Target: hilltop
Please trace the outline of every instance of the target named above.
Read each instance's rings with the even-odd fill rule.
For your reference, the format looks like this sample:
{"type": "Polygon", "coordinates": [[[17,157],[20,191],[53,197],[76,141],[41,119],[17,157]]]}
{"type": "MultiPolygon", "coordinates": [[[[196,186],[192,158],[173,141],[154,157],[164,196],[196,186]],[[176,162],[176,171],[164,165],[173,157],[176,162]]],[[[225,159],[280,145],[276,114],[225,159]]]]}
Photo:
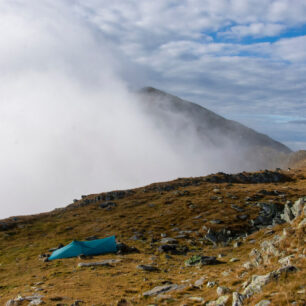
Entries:
{"type": "Polygon", "coordinates": [[[202,154],[207,157],[207,151],[211,150],[215,158],[213,161],[213,171],[219,170],[217,164],[224,163],[223,167],[230,171],[253,171],[268,168],[273,168],[283,166],[289,156],[292,152],[288,147],[266,135],[258,132],[240,123],[223,117],[200,105],[180,98],[152,87],[146,87],[139,92],[142,109],[147,113],[148,119],[152,122],[156,130],[161,130],[164,136],[172,146],[176,147],[178,152],[183,152],[188,148],[189,156],[197,153],[202,154]]]}
{"type": "Polygon", "coordinates": [[[66,207],[42,214],[9,218],[0,222],[0,303],[10,305],[35,305],[43,302],[49,305],[161,305],[169,303],[175,305],[232,305],[232,299],[236,299],[236,305],[253,305],[267,299],[273,305],[305,305],[305,220],[302,213],[306,192],[306,161],[299,160],[299,167],[289,170],[266,171],[233,174],[217,173],[205,177],[181,178],[170,182],[156,183],[141,188],[82,196],[66,207]],[[120,245],[119,253],[79,259],[75,258],[46,262],[46,254],[50,254],[52,249],[72,241],[106,237],[115,234],[120,245]],[[80,263],[102,262],[103,266],[79,267],[80,263]],[[293,211],[292,206],[298,199],[299,210],[293,211]]]}

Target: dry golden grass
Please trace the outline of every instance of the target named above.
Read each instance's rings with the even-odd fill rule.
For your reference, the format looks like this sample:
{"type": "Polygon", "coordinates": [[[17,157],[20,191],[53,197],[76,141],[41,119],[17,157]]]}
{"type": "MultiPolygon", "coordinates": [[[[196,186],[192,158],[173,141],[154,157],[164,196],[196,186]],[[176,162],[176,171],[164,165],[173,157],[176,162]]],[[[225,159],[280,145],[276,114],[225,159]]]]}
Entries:
{"type": "MultiPolygon", "coordinates": [[[[204,225],[210,228],[220,229],[225,227],[234,231],[242,230],[248,227],[248,221],[237,220],[237,212],[231,208],[231,204],[243,206],[252,219],[258,215],[259,209],[256,205],[245,205],[245,197],[254,195],[260,190],[278,190],[285,194],[285,199],[280,198],[276,201],[284,205],[286,200],[293,200],[306,195],[306,164],[299,161],[300,168],[285,172],[294,179],[290,182],[271,184],[215,184],[199,179],[199,184],[195,186],[179,187],[174,190],[160,192],[149,189],[164,183],[150,185],[145,188],[135,189],[133,194],[116,201],[117,207],[109,211],[99,208],[99,203],[93,203],[83,207],[71,207],[33,216],[18,217],[17,221],[5,220],[18,225],[10,230],[0,232],[0,304],[4,304],[9,299],[15,297],[19,294],[28,295],[35,293],[43,295],[47,305],[55,305],[59,303],[69,305],[75,300],[83,300],[86,305],[116,305],[119,300],[124,298],[132,305],[147,305],[151,303],[179,305],[197,305],[190,297],[203,297],[205,301],[217,299],[216,288],[196,288],[192,286],[196,280],[203,276],[209,281],[217,280],[220,285],[229,287],[231,290],[241,292],[242,283],[253,274],[262,275],[278,268],[280,264],[272,260],[269,266],[248,270],[242,269],[242,264],[247,261],[249,252],[254,248],[259,247],[261,240],[269,238],[263,230],[250,235],[239,248],[227,247],[215,247],[201,239],[204,225]],[[94,235],[101,238],[110,235],[116,235],[116,239],[140,250],[140,254],[118,255],[113,254],[97,256],[87,261],[97,261],[114,258],[123,260],[112,267],[76,268],[81,259],[74,258],[43,263],[37,256],[60,243],[66,244],[74,239],[81,240],[94,235]],[[165,232],[168,236],[175,237],[176,233],[171,230],[176,227],[182,230],[192,230],[197,232],[190,234],[190,239],[180,239],[180,245],[186,245],[192,251],[185,255],[173,255],[169,257],[157,252],[159,244],[151,239],[160,239],[160,234],[165,232]],[[177,284],[187,284],[186,289],[169,293],[171,298],[156,302],[155,298],[143,298],[142,293],[168,281],[177,284]],[[219,260],[224,263],[216,266],[192,267],[184,268],[184,261],[194,254],[210,255],[216,256],[221,253],[227,255],[219,260]],[[160,272],[141,272],[136,267],[140,264],[148,264],[154,262],[159,268],[160,272]],[[145,240],[134,241],[129,239],[135,232],[142,233],[145,240]],[[221,219],[223,224],[209,224],[212,219],[221,219]],[[222,204],[210,197],[222,195],[222,204]],[[230,263],[229,259],[235,257],[239,258],[238,262],[230,263]],[[220,195],[213,192],[215,188],[220,189],[220,195]],[[62,297],[62,301],[52,301],[57,297],[62,297]],[[249,243],[251,239],[256,239],[256,243],[249,243]],[[229,273],[225,276],[221,273],[225,271],[229,273]],[[180,196],[177,191],[186,193],[180,196]]],[[[305,259],[300,259],[293,263],[301,270],[296,273],[267,285],[262,292],[247,301],[247,305],[254,305],[262,299],[267,298],[275,305],[289,305],[293,300],[300,304],[305,298],[301,286],[305,284],[305,259]]],[[[281,247],[288,252],[297,249],[301,254],[305,254],[304,240],[305,234],[302,230],[289,232],[289,238],[284,241],[281,247]]],[[[178,179],[167,184],[172,185],[196,179],[178,179]]],[[[272,228],[277,233],[281,233],[286,224],[272,228]]],[[[265,196],[260,201],[275,200],[276,196],[265,196]]],[[[88,200],[93,198],[97,195],[89,195],[88,200]]]]}

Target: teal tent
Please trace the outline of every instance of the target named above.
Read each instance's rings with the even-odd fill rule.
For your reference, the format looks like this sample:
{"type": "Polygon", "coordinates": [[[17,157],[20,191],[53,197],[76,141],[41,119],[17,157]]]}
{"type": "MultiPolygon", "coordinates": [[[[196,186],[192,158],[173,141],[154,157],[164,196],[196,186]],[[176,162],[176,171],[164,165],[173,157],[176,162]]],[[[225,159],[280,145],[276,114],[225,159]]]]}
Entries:
{"type": "Polygon", "coordinates": [[[74,257],[81,255],[81,254],[86,255],[98,255],[108,253],[113,253],[117,251],[115,236],[111,236],[103,239],[94,240],[90,241],[73,241],[69,244],[53,252],[51,256],[47,259],[50,260],[74,257]]]}

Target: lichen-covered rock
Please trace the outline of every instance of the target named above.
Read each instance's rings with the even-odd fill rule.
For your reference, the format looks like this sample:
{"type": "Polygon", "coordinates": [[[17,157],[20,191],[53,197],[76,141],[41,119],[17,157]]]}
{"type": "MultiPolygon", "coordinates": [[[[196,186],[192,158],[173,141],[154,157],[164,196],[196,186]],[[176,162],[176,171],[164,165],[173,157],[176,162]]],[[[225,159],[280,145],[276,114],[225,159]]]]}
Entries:
{"type": "Polygon", "coordinates": [[[205,280],[205,277],[201,277],[201,278],[196,281],[195,280],[194,286],[197,287],[201,288],[204,284],[205,280]]]}
{"type": "Polygon", "coordinates": [[[176,244],[179,242],[175,239],[170,237],[164,237],[166,238],[162,238],[160,242],[162,244],[176,244]]]}
{"type": "Polygon", "coordinates": [[[253,275],[250,282],[246,287],[243,292],[243,295],[249,297],[256,293],[262,292],[261,291],[263,286],[267,284],[271,281],[272,277],[272,274],[270,273],[267,274],[258,276],[259,275],[253,275]]]}
{"type": "Polygon", "coordinates": [[[228,301],[230,296],[228,295],[222,295],[224,296],[220,296],[215,302],[215,305],[218,306],[224,306],[226,305],[228,301]]]}
{"type": "Polygon", "coordinates": [[[217,283],[218,282],[212,281],[208,281],[207,284],[207,288],[211,288],[215,286],[217,283]]]}
{"type": "Polygon", "coordinates": [[[176,284],[166,284],[168,285],[164,285],[155,287],[152,289],[143,293],[143,296],[153,296],[158,295],[162,293],[168,292],[180,289],[183,289],[185,286],[182,285],[180,286],[176,284]]]}
{"type": "Polygon", "coordinates": [[[277,279],[279,277],[284,274],[292,273],[297,271],[297,268],[294,266],[287,266],[263,275],[257,276],[259,275],[254,275],[250,278],[252,279],[245,284],[244,283],[244,288],[243,295],[247,297],[249,297],[256,293],[257,293],[261,292],[263,286],[264,286],[273,280],[277,279]]]}
{"type": "Polygon", "coordinates": [[[263,263],[263,259],[262,255],[258,249],[254,248],[255,249],[252,249],[249,255],[252,264],[257,267],[261,265],[263,263]]]}
{"type": "Polygon", "coordinates": [[[266,255],[269,255],[276,256],[276,257],[281,255],[281,253],[279,249],[276,246],[275,242],[270,240],[266,240],[261,243],[261,252],[266,255]]]}
{"type": "Polygon", "coordinates": [[[295,218],[299,217],[303,212],[306,217],[306,204],[305,206],[306,201],[306,197],[301,197],[303,198],[299,198],[292,206],[292,202],[286,203],[283,214],[282,213],[281,218],[287,222],[288,222],[292,223],[295,218]]]}
{"type": "Polygon", "coordinates": [[[254,266],[249,260],[247,263],[246,261],[243,265],[244,268],[248,270],[254,267],[254,266]]]}
{"type": "Polygon", "coordinates": [[[243,301],[245,298],[243,295],[237,292],[233,292],[232,297],[232,306],[241,306],[243,305],[243,301]]]}
{"type": "Polygon", "coordinates": [[[284,257],[278,260],[278,262],[284,266],[288,266],[292,265],[291,260],[292,258],[293,260],[294,256],[292,253],[291,255],[284,257]]]}
{"type": "Polygon", "coordinates": [[[216,257],[212,256],[207,256],[195,255],[185,261],[185,266],[206,265],[213,265],[218,264],[221,262],[217,260],[216,257]]]}
{"type": "Polygon", "coordinates": [[[218,296],[221,296],[226,294],[230,292],[231,290],[228,288],[223,286],[219,286],[216,291],[218,296]]]}

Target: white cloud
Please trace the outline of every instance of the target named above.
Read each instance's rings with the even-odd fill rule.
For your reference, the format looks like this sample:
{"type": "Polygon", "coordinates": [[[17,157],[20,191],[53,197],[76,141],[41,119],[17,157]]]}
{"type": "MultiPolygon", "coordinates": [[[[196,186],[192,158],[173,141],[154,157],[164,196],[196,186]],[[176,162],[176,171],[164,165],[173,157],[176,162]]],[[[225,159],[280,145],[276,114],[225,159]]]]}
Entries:
{"type": "Polygon", "coordinates": [[[249,25],[243,25],[235,26],[231,27],[229,31],[223,32],[219,35],[224,36],[228,38],[241,38],[247,36],[251,36],[255,38],[271,36],[276,36],[280,34],[285,28],[285,26],[280,24],[271,24],[257,23],[253,23],[249,25]]]}
{"type": "Polygon", "coordinates": [[[305,64],[306,60],[306,35],[302,36],[285,39],[282,39],[278,41],[273,45],[272,52],[276,52],[274,54],[285,60],[287,60],[294,63],[296,62],[305,64]]]}
{"type": "MultiPolygon", "coordinates": [[[[240,44],[238,40],[218,42],[214,37],[228,32],[232,38],[274,36],[306,23],[306,1],[258,0],[247,1],[183,0],[178,2],[159,0],[153,1],[117,0],[57,1],[28,1],[1,1],[0,6],[0,115],[2,150],[0,163],[2,171],[0,178],[4,202],[22,203],[22,213],[62,205],[80,193],[99,192],[106,189],[139,185],[149,181],[166,179],[180,175],[194,175],[199,168],[197,154],[192,162],[185,158],[186,151],[180,155],[168,145],[161,133],[155,131],[146,120],[139,119],[139,110],[133,106],[134,97],[130,96],[121,77],[130,85],[153,85],[197,102],[228,117],[238,113],[284,114],[293,115],[305,113],[306,79],[305,54],[305,36],[280,39],[273,43],[240,44]],[[119,152],[127,152],[123,157],[119,152]]],[[[286,133],[278,124],[267,121],[264,130],[279,139],[286,133]]],[[[294,148],[305,142],[295,126],[284,141],[294,144],[294,148]],[[301,138],[294,139],[295,134],[301,138]]],[[[8,214],[15,209],[14,204],[2,214],[8,214]]],[[[250,118],[247,123],[253,124],[250,118]]]]}

